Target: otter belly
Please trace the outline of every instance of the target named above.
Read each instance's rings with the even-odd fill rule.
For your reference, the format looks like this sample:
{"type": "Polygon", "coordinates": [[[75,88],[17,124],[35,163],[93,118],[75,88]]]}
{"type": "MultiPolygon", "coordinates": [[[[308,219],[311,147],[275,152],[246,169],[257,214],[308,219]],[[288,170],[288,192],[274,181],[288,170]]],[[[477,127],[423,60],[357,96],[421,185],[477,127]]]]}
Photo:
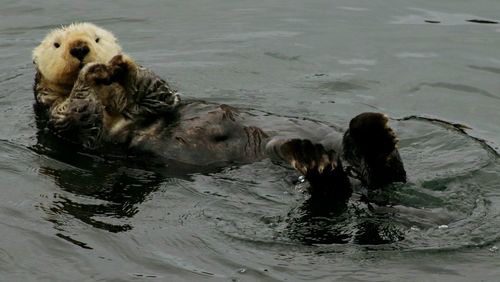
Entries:
{"type": "Polygon", "coordinates": [[[274,138],[304,138],[336,150],[340,149],[341,132],[333,127],[316,121],[277,116],[263,112],[249,109],[240,109],[225,105],[212,104],[200,101],[187,101],[179,105],[177,118],[167,118],[153,121],[145,126],[135,126],[130,143],[130,148],[148,152],[167,160],[193,165],[202,166],[210,165],[221,166],[233,163],[238,164],[254,162],[268,157],[265,148],[267,143],[274,138]]]}

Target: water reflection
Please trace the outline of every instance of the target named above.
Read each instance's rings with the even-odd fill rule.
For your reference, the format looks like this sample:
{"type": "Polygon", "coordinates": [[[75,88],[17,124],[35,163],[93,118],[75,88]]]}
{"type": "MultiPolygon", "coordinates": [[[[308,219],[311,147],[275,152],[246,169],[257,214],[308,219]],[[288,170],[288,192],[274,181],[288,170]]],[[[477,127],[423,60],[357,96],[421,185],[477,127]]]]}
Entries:
{"type": "Polygon", "coordinates": [[[348,221],[347,208],[347,202],[328,203],[324,201],[316,200],[309,198],[299,207],[291,211],[288,215],[286,235],[291,239],[298,241],[304,244],[340,244],[350,242],[351,231],[341,227],[348,221]]]}
{"type": "Polygon", "coordinates": [[[407,228],[391,220],[393,214],[385,212],[376,212],[368,199],[355,199],[348,202],[331,204],[309,198],[299,207],[291,211],[288,215],[286,236],[293,240],[307,245],[314,244],[343,244],[352,243],[362,245],[373,245],[390,244],[403,240],[407,228]]]}
{"type": "Polygon", "coordinates": [[[61,192],[56,193],[56,197],[49,207],[44,208],[49,215],[49,220],[62,230],[64,222],[60,221],[58,215],[68,215],[94,227],[112,232],[120,232],[129,230],[133,227],[127,224],[104,222],[108,218],[118,219],[129,218],[135,215],[138,211],[138,205],[147,199],[148,195],[157,190],[167,177],[155,171],[154,163],[150,169],[142,164],[142,159],[132,156],[121,155],[117,152],[111,152],[107,154],[87,152],[83,149],[60,140],[45,130],[45,123],[41,117],[37,121],[38,130],[37,135],[37,144],[31,148],[39,154],[49,157],[49,161],[43,163],[39,169],[40,173],[51,178],[57,186],[61,188],[61,192]]]}
{"type": "MultiPolygon", "coordinates": [[[[42,167],[40,172],[46,176],[50,176],[63,191],[72,193],[66,197],[66,193],[58,194],[47,212],[53,215],[63,214],[71,216],[94,227],[112,232],[120,232],[130,230],[132,226],[125,224],[115,224],[96,219],[96,217],[121,219],[134,216],[138,211],[138,204],[142,203],[151,192],[157,190],[163,179],[157,174],[146,171],[135,170],[125,167],[98,166],[95,170],[88,171],[61,169],[50,167],[42,167]]],[[[53,220],[55,224],[61,224],[57,220],[53,220]]]]}
{"type": "MultiPolygon", "coordinates": [[[[498,154],[485,141],[468,135],[469,128],[464,125],[427,117],[409,116],[392,122],[401,137],[401,152],[411,179],[407,184],[395,184],[381,191],[364,192],[360,187],[355,187],[353,196],[347,203],[331,203],[308,199],[299,206],[291,210],[283,217],[276,217],[272,223],[285,241],[289,240],[307,245],[317,244],[326,245],[347,244],[380,246],[376,248],[440,248],[460,237],[462,241],[458,245],[471,239],[465,231],[470,223],[489,226],[492,219],[484,219],[483,211],[490,201],[495,201],[495,197],[485,200],[483,193],[493,187],[485,181],[491,176],[479,179],[477,174],[489,170],[494,171],[498,164],[498,154]]],[[[486,232],[481,235],[487,237],[494,234],[486,232]]]]}
{"type": "MultiPolygon", "coordinates": [[[[468,136],[466,126],[436,119],[412,116],[392,121],[401,137],[401,152],[411,179],[408,183],[394,186],[381,193],[363,195],[357,186],[355,195],[346,202],[323,202],[319,199],[297,199],[297,194],[283,197],[284,185],[280,180],[292,171],[279,169],[268,162],[262,162],[232,169],[226,169],[210,175],[200,174],[194,177],[193,188],[214,202],[202,210],[202,214],[219,226],[219,230],[231,236],[258,241],[280,238],[305,245],[328,244],[382,245],[387,247],[410,246],[440,246],[446,243],[451,236],[442,236],[444,231],[468,241],[468,236],[462,233],[470,222],[486,221],[476,217],[479,202],[484,200],[476,180],[476,174],[497,163],[498,155],[484,141],[468,136]],[[297,208],[291,208],[290,204],[295,199],[301,203],[297,208]],[[431,241],[425,240],[423,236],[436,236],[431,241]],[[441,225],[451,226],[445,230],[439,229],[441,225]],[[260,216],[262,221],[255,221],[260,216]]],[[[191,179],[193,170],[183,169],[178,166],[151,162],[150,158],[113,153],[87,152],[59,140],[43,129],[43,121],[40,121],[36,144],[32,149],[41,155],[48,157],[49,161],[42,162],[39,172],[51,178],[60,189],[49,204],[42,207],[47,214],[47,218],[59,232],[57,236],[85,248],[89,247],[67,235],[68,217],[93,227],[111,232],[124,232],[133,228],[129,220],[141,210],[141,204],[148,199],[150,194],[165,186],[170,178],[191,179]]]]}

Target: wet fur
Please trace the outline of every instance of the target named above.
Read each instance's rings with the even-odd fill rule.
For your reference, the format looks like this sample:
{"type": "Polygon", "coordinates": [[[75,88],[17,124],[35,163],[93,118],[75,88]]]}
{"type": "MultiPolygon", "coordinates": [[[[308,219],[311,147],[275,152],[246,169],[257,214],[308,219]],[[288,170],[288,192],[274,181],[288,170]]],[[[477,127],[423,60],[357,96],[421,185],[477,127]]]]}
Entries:
{"type": "Polygon", "coordinates": [[[35,99],[38,105],[50,108],[55,104],[61,103],[64,99],[68,97],[78,76],[82,66],[90,62],[97,62],[106,63],[113,57],[121,52],[121,47],[118,43],[116,37],[110,32],[90,23],[76,23],[68,26],[59,28],[51,31],[33,51],[32,56],[36,71],[36,75],[34,89],[35,99]],[[89,51],[82,62],[70,54],[70,50],[79,44],[87,44],[89,51]]]}
{"type": "MultiPolygon", "coordinates": [[[[406,181],[406,175],[397,148],[397,138],[387,123],[387,117],[379,113],[364,113],[353,119],[344,135],[334,128],[318,122],[270,115],[250,109],[239,109],[226,105],[220,105],[196,101],[182,101],[166,82],[151,71],[136,64],[130,57],[120,54],[121,50],[117,44],[111,44],[110,50],[100,54],[94,43],[89,43],[91,51],[77,66],[71,57],[49,50],[55,39],[62,38],[69,48],[84,41],[88,43],[100,29],[92,25],[82,24],[54,31],[33,51],[37,74],[35,80],[35,97],[38,104],[44,105],[49,117],[48,125],[52,132],[63,138],[90,148],[99,148],[107,144],[117,144],[129,150],[145,152],[164,159],[186,164],[217,167],[252,162],[266,158],[289,164],[305,176],[311,185],[310,191],[313,197],[344,201],[352,192],[347,172],[343,164],[349,165],[365,185],[378,188],[395,181],[406,181]],[[46,56],[59,61],[60,67],[47,62],[46,56]],[[84,32],[79,28],[95,30],[95,34],[84,32]],[[82,64],[86,65],[80,70],[82,64]]],[[[108,41],[116,43],[114,36],[107,34],[108,41]]]]}

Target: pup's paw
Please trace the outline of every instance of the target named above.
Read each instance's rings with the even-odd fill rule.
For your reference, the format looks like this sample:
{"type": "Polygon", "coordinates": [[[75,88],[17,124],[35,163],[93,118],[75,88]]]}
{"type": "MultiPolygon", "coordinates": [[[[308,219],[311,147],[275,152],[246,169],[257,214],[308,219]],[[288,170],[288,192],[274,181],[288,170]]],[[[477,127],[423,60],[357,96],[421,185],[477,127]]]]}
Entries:
{"type": "Polygon", "coordinates": [[[112,80],[118,82],[124,82],[130,72],[136,70],[137,66],[133,60],[128,56],[124,54],[118,54],[109,61],[107,65],[108,69],[111,74],[112,80]]]}
{"type": "Polygon", "coordinates": [[[109,85],[113,82],[112,79],[112,74],[108,68],[105,64],[95,63],[90,63],[83,68],[80,73],[80,80],[82,77],[88,83],[98,85],[109,85]]]}

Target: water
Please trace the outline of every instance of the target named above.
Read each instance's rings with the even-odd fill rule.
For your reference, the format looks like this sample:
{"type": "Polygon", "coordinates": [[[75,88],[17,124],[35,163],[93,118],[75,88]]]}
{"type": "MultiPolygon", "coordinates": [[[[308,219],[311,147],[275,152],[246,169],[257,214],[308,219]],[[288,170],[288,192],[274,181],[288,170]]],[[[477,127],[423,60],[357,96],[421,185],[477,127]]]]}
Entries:
{"type": "Polygon", "coordinates": [[[3,1],[0,11],[0,188],[0,281],[324,281],[497,281],[500,274],[499,252],[500,208],[499,118],[500,30],[497,1],[291,1],[191,1],[115,1],[104,4],[99,1],[3,1]],[[55,147],[37,129],[33,109],[31,52],[49,29],[74,21],[91,21],[113,31],[129,54],[173,83],[184,95],[293,116],[304,116],[345,126],[352,116],[363,111],[384,111],[396,119],[391,122],[401,137],[401,151],[409,176],[409,182],[375,196],[371,205],[361,202],[358,194],[344,207],[316,208],[301,191],[303,185],[294,172],[265,161],[209,174],[180,175],[120,158],[105,158],[67,148],[55,147]],[[467,125],[465,130],[427,119],[403,119],[409,116],[426,117],[467,125]]]}

